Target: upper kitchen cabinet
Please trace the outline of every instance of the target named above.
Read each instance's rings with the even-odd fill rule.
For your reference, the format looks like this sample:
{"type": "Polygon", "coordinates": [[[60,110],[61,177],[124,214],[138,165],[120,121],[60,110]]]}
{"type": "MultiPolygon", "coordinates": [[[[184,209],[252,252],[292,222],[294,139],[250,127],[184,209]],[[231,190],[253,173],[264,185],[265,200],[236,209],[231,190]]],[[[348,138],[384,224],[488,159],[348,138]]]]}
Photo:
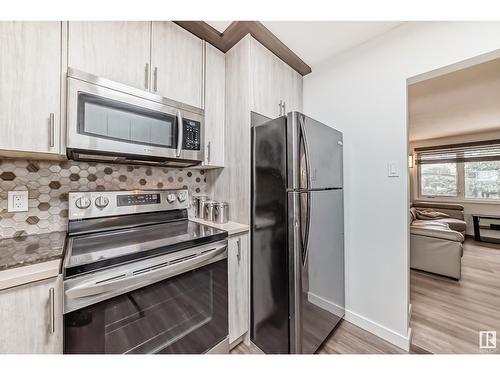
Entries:
{"type": "Polygon", "coordinates": [[[209,167],[224,167],[224,144],[225,104],[225,54],[206,42],[205,48],[205,131],[204,135],[205,141],[205,160],[202,166],[209,167]]]}
{"type": "Polygon", "coordinates": [[[152,91],[162,96],[187,104],[203,109],[204,104],[203,91],[204,91],[203,84],[204,79],[203,74],[203,41],[199,38],[180,27],[172,22],[162,21],[152,23],[152,46],[151,50],[152,54],[151,58],[152,68],[152,91]]]}
{"type": "Polygon", "coordinates": [[[251,73],[253,86],[252,103],[252,109],[256,112],[268,117],[273,118],[280,116],[292,111],[302,111],[302,76],[260,43],[256,40],[252,38],[250,44],[251,73]]]}
{"type": "Polygon", "coordinates": [[[108,22],[96,21],[86,22],[69,22],[69,37],[68,66],[70,67],[137,88],[148,90],[150,85],[150,46],[151,22],[108,22]]]}
{"type": "Polygon", "coordinates": [[[56,154],[60,152],[61,90],[61,59],[62,31],[61,22],[9,22],[0,22],[0,126],[2,130],[0,137],[0,148],[4,154],[10,151],[56,154]]]}

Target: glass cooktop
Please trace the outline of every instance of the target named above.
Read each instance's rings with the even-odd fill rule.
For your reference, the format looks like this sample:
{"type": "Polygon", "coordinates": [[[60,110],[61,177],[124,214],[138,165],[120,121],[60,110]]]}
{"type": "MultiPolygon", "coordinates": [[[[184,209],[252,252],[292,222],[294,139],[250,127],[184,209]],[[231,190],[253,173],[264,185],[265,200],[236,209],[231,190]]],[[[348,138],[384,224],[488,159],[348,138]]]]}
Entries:
{"type": "Polygon", "coordinates": [[[227,232],[222,230],[187,220],[169,222],[130,228],[76,236],[69,239],[64,270],[66,277],[103,268],[137,259],[164,254],[183,249],[221,240],[227,237],[227,232]]]}

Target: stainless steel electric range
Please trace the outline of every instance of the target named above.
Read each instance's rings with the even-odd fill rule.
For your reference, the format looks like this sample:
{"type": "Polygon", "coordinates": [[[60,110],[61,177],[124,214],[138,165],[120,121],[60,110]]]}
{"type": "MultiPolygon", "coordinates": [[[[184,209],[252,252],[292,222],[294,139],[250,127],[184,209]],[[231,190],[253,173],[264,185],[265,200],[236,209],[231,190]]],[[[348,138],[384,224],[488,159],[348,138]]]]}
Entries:
{"type": "Polygon", "coordinates": [[[63,266],[64,280],[64,353],[195,353],[228,352],[228,288],[227,265],[227,232],[189,221],[187,213],[189,202],[187,190],[161,190],[153,191],[76,192],[69,193],[69,218],[67,247],[63,266]]]}

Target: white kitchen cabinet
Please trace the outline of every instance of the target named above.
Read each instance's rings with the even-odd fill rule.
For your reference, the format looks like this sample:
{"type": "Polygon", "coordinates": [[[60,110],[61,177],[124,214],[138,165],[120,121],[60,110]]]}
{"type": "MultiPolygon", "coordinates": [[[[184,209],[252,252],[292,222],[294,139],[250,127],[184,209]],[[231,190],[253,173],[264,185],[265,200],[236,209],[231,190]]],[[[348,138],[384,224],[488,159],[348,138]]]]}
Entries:
{"type": "Polygon", "coordinates": [[[145,21],[138,22],[134,21],[82,21],[84,22],[69,22],[68,43],[69,47],[68,56],[68,66],[83,71],[137,88],[149,91],[151,75],[150,56],[151,22],[145,21]]]}
{"type": "Polygon", "coordinates": [[[37,354],[41,353],[58,354],[63,352],[63,330],[62,285],[62,276],[56,277],[0,291],[0,353],[23,354],[37,354]]]}
{"type": "Polygon", "coordinates": [[[203,41],[199,38],[172,22],[162,21],[152,23],[151,61],[152,71],[152,91],[162,96],[187,104],[203,109],[203,83],[204,79],[203,74],[203,41]]]}
{"type": "Polygon", "coordinates": [[[302,76],[293,69],[256,40],[251,38],[251,52],[250,56],[251,64],[251,69],[250,74],[253,87],[252,94],[252,110],[270,118],[275,118],[289,112],[302,110],[302,76]]]}
{"type": "Polygon", "coordinates": [[[16,22],[6,21],[0,23],[0,149],[4,151],[14,151],[58,154],[60,150],[61,106],[60,102],[61,94],[61,41],[62,35],[61,22],[16,22]]]}
{"type": "Polygon", "coordinates": [[[250,76],[253,87],[252,104],[251,102],[252,110],[270,118],[275,118],[281,115],[281,109],[280,105],[282,101],[281,95],[283,90],[282,86],[282,69],[281,60],[256,40],[252,38],[250,46],[250,55],[251,67],[250,76]]]}
{"type": "Polygon", "coordinates": [[[208,167],[224,167],[224,144],[225,104],[225,54],[206,42],[205,44],[205,130],[204,134],[205,142],[205,158],[203,166],[208,167]]]}
{"type": "Polygon", "coordinates": [[[283,62],[282,61],[281,78],[280,78],[282,82],[280,86],[283,89],[280,96],[283,104],[283,112],[286,113],[294,111],[302,112],[302,94],[303,90],[302,85],[303,79],[301,75],[292,68],[283,62]]]}
{"type": "Polygon", "coordinates": [[[249,275],[250,265],[249,234],[232,235],[228,241],[228,267],[229,299],[228,303],[229,307],[229,339],[230,345],[249,332],[250,302],[250,286],[249,275]]]}

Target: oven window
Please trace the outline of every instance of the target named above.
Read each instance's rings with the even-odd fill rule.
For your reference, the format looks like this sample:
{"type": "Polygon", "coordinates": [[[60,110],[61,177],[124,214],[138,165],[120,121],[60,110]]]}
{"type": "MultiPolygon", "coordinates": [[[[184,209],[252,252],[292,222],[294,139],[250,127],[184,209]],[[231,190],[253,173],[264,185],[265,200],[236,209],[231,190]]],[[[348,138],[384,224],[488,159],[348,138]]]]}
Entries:
{"type": "Polygon", "coordinates": [[[228,331],[227,258],[203,267],[177,276],[69,313],[64,315],[64,352],[76,354],[81,353],[182,353],[201,354],[210,349],[227,337],[228,331]]]}
{"type": "Polygon", "coordinates": [[[83,93],[78,93],[78,133],[83,134],[90,135],[94,137],[116,140],[124,142],[154,146],[168,148],[176,148],[176,141],[177,137],[176,130],[176,117],[165,113],[146,109],[120,102],[96,96],[83,93]]]}

